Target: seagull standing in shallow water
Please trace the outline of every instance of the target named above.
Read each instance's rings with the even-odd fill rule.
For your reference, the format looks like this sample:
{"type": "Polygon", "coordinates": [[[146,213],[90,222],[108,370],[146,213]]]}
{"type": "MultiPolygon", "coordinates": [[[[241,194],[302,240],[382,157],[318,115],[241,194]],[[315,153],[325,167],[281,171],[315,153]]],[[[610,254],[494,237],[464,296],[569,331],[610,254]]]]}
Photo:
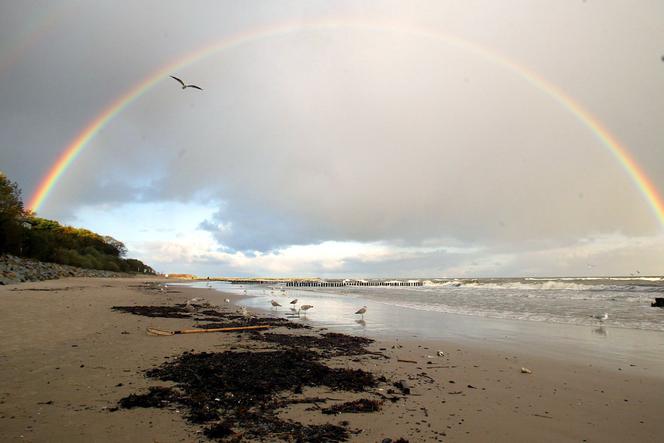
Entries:
{"type": "Polygon", "coordinates": [[[363,320],[363,315],[367,312],[367,308],[368,307],[364,306],[362,308],[355,312],[355,314],[361,315],[363,320]]]}
{"type": "Polygon", "coordinates": [[[600,315],[601,314],[593,315],[592,317],[597,320],[601,322],[603,322],[608,319],[608,313],[605,312],[604,314],[600,315]]]}
{"type": "Polygon", "coordinates": [[[190,88],[194,88],[202,91],[203,90],[201,87],[191,84],[186,84],[180,79],[176,77],[171,75],[170,77],[177,81],[182,85],[182,89],[190,88]]]}
{"type": "Polygon", "coordinates": [[[309,309],[313,308],[313,305],[304,304],[299,308],[304,311],[306,318],[306,313],[309,309]]]}
{"type": "Polygon", "coordinates": [[[281,307],[281,305],[277,302],[275,300],[271,300],[271,305],[275,308],[281,307]]]}

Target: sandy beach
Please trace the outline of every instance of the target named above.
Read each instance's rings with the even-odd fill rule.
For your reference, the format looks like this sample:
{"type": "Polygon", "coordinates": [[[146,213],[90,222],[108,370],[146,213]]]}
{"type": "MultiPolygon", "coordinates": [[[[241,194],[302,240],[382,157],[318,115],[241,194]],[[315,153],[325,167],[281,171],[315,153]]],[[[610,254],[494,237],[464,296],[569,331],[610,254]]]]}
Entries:
{"type": "MultiPolygon", "coordinates": [[[[664,374],[657,369],[632,361],[620,366],[591,359],[585,364],[577,358],[550,358],[526,348],[518,351],[509,346],[476,346],[460,341],[398,337],[376,341],[367,348],[372,354],[335,357],[322,361],[333,368],[363,369],[387,380],[360,393],[335,391],[325,387],[307,388],[305,395],[329,398],[323,405],[294,404],[278,412],[281,417],[305,424],[342,424],[350,430],[349,441],[372,442],[402,438],[411,441],[627,441],[656,442],[664,436],[664,374]],[[399,400],[383,402],[381,412],[322,415],[319,409],[359,398],[379,399],[391,395],[399,400]],[[399,381],[406,381],[409,393],[388,394],[399,381]]],[[[145,392],[149,386],[169,384],[144,377],[146,372],[186,352],[213,352],[259,350],[267,344],[251,338],[253,333],[211,333],[156,337],[145,334],[147,326],[168,330],[192,328],[192,319],[149,317],[111,310],[113,306],[172,306],[195,297],[208,297],[209,290],[170,286],[164,290],[142,278],[126,279],[75,278],[0,287],[0,375],[3,381],[0,391],[0,433],[5,441],[152,441],[165,442],[206,440],[202,426],[187,422],[183,407],[116,409],[120,400],[130,395],[145,392]]],[[[279,328],[269,330],[274,333],[316,335],[322,331],[279,328]]],[[[218,308],[225,311],[236,310],[232,303],[218,308]]]]}

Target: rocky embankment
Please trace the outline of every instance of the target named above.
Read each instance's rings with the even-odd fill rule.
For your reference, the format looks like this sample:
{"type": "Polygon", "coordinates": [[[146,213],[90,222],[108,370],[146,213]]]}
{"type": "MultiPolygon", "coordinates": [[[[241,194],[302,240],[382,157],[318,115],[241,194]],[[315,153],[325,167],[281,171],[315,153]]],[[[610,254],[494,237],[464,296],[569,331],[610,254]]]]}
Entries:
{"type": "Polygon", "coordinates": [[[129,274],[100,270],[87,269],[53,263],[42,262],[34,260],[22,258],[10,255],[2,255],[0,258],[0,285],[12,284],[30,281],[37,281],[55,279],[66,277],[125,277],[129,274]]]}

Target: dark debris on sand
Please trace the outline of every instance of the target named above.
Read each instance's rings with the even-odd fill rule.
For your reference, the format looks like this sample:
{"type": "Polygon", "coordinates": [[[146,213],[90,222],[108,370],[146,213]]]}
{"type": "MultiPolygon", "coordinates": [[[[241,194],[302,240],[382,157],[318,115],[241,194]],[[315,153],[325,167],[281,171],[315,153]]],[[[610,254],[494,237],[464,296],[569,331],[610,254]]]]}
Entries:
{"type": "Polygon", "coordinates": [[[379,411],[381,406],[381,402],[369,399],[360,399],[353,401],[339,404],[324,408],[320,411],[324,414],[355,413],[366,413],[379,411]]]}
{"type": "MultiPolygon", "coordinates": [[[[269,325],[275,327],[284,327],[290,329],[302,329],[304,328],[309,329],[310,327],[306,325],[291,322],[285,319],[269,317],[241,317],[235,320],[219,321],[216,319],[211,323],[200,323],[193,326],[196,328],[205,329],[209,329],[229,327],[238,327],[260,325],[269,325]]],[[[209,317],[208,319],[199,319],[199,321],[209,321],[209,317]]]]}
{"type": "Polygon", "coordinates": [[[352,336],[338,333],[326,333],[319,336],[307,335],[297,335],[270,333],[254,333],[254,339],[277,344],[284,347],[303,350],[317,350],[322,356],[327,358],[339,356],[347,356],[362,355],[372,353],[366,349],[366,346],[374,342],[374,340],[363,337],[352,336]]]}
{"type": "Polygon", "coordinates": [[[218,439],[279,439],[306,442],[331,441],[346,441],[350,432],[344,427],[330,424],[313,426],[279,418],[275,410],[284,404],[272,399],[286,392],[301,393],[304,387],[325,386],[333,390],[360,392],[375,387],[386,379],[359,369],[331,368],[319,361],[319,353],[297,349],[287,349],[263,352],[184,353],[174,360],[146,372],[147,377],[176,383],[174,388],[151,388],[147,394],[131,395],[120,400],[121,407],[163,407],[169,404],[176,404],[188,410],[187,418],[191,423],[207,424],[206,435],[218,439]]]}
{"type": "Polygon", "coordinates": [[[179,397],[177,392],[168,387],[153,386],[148,388],[148,392],[144,394],[132,394],[120,400],[119,406],[125,409],[130,409],[138,407],[147,408],[162,408],[167,406],[172,402],[176,401],[179,397]]]}
{"type": "Polygon", "coordinates": [[[172,318],[191,318],[191,313],[186,310],[184,305],[176,305],[172,306],[113,306],[112,310],[121,312],[130,313],[136,315],[151,317],[172,318]]]}
{"type": "Polygon", "coordinates": [[[213,323],[201,323],[194,325],[194,327],[204,329],[231,327],[238,327],[258,325],[269,325],[275,327],[285,327],[291,329],[311,328],[309,326],[292,322],[286,319],[270,317],[246,317],[236,313],[219,311],[200,304],[176,304],[168,306],[113,306],[111,310],[137,315],[156,318],[191,318],[197,321],[211,322],[213,323]]]}
{"type": "MultiPolygon", "coordinates": [[[[252,339],[276,345],[276,349],[256,351],[231,351],[211,353],[185,352],[178,357],[146,372],[148,378],[174,383],[172,387],[156,386],[150,387],[147,392],[129,395],[119,401],[119,407],[129,409],[138,407],[161,408],[174,406],[187,411],[186,418],[189,422],[205,426],[204,433],[208,438],[228,442],[278,440],[301,442],[339,442],[348,440],[351,432],[345,424],[308,425],[279,417],[278,410],[298,402],[324,402],[329,399],[294,399],[292,395],[302,393],[304,388],[324,386],[335,391],[364,392],[388,381],[362,369],[332,368],[321,361],[332,357],[374,354],[366,348],[374,340],[335,333],[327,333],[319,335],[299,335],[250,332],[252,339]]],[[[201,329],[261,325],[290,328],[311,328],[282,318],[247,316],[215,309],[207,305],[177,304],[170,306],[114,306],[112,310],[150,317],[187,318],[201,322],[193,326],[201,329]]],[[[329,414],[348,412],[374,412],[379,410],[381,402],[363,399],[324,409],[329,414]]]]}

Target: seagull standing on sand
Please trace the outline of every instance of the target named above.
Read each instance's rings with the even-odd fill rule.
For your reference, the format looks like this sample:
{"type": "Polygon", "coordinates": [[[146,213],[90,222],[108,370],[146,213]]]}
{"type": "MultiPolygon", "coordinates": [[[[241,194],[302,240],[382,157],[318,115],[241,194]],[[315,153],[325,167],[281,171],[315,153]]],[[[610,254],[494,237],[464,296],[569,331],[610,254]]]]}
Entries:
{"type": "Polygon", "coordinates": [[[230,303],[232,301],[228,298],[226,298],[225,301],[226,303],[230,303]]]}
{"type": "Polygon", "coordinates": [[[363,315],[367,312],[367,308],[368,307],[364,306],[363,307],[354,313],[357,315],[361,315],[363,320],[363,315]]]}
{"type": "Polygon", "coordinates": [[[197,309],[193,306],[192,301],[193,300],[187,300],[186,304],[185,305],[185,310],[189,312],[193,312],[197,309]]]}
{"type": "Polygon", "coordinates": [[[170,77],[177,81],[178,82],[182,85],[182,89],[190,88],[194,88],[200,90],[204,90],[200,87],[192,84],[186,84],[180,79],[176,77],[171,75],[170,77]]]}
{"type": "Polygon", "coordinates": [[[281,305],[277,302],[275,300],[271,300],[271,305],[275,308],[281,307],[281,305]]]}

